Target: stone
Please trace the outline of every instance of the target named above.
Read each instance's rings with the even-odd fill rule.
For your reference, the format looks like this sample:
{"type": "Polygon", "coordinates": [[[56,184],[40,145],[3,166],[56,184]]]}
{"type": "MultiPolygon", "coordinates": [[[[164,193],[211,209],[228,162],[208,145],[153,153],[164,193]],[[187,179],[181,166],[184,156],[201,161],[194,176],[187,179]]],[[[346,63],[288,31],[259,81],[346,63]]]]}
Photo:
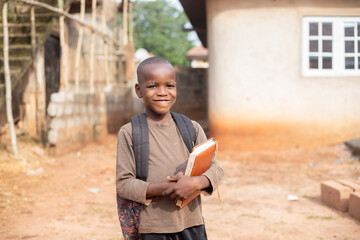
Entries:
{"type": "Polygon", "coordinates": [[[53,102],[50,102],[48,108],[47,107],[47,112],[50,117],[54,117],[56,116],[57,108],[57,103],[53,102]]]}
{"type": "Polygon", "coordinates": [[[50,129],[55,130],[57,130],[65,128],[65,121],[61,118],[53,118],[50,123],[50,129]]]}
{"type": "Polygon", "coordinates": [[[51,102],[60,103],[65,103],[66,101],[66,93],[62,91],[56,93],[52,93],[50,99],[51,97],[51,102]]]}
{"type": "Polygon", "coordinates": [[[329,206],[334,208],[345,213],[348,209],[350,193],[352,192],[352,189],[335,181],[329,180],[331,181],[325,181],[321,183],[321,198],[322,202],[323,202],[329,206]]]}
{"type": "Polygon", "coordinates": [[[349,214],[356,219],[360,221],[360,192],[355,192],[350,194],[349,205],[349,214]]]}
{"type": "Polygon", "coordinates": [[[53,130],[53,129],[49,131],[48,136],[48,140],[50,144],[55,145],[56,145],[58,138],[58,134],[57,130],[53,130]]]}

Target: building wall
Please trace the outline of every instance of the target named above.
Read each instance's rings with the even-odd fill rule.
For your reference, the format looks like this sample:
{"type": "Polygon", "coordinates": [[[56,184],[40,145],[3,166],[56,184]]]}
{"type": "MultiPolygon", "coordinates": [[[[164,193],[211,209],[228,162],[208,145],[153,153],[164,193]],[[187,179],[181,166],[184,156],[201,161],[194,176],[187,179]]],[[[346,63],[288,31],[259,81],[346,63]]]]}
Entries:
{"type": "Polygon", "coordinates": [[[207,119],[207,83],[206,79],[207,73],[207,69],[184,67],[175,67],[176,77],[177,95],[177,99],[175,104],[172,109],[172,111],[187,115],[191,119],[199,121],[207,119]]]}
{"type": "Polygon", "coordinates": [[[344,1],[292,1],[280,0],[276,1],[264,0],[248,1],[226,0],[207,0],[208,41],[210,66],[209,71],[209,117],[211,133],[220,141],[220,148],[253,149],[265,149],[284,148],[298,146],[315,146],[338,143],[351,138],[360,137],[360,77],[303,77],[301,71],[302,49],[302,16],[359,16],[360,10],[360,2],[354,0],[344,1]]]}
{"type": "MultiPolygon", "coordinates": [[[[84,145],[87,140],[93,139],[106,133],[116,134],[122,125],[128,122],[131,116],[141,111],[142,106],[137,103],[134,88],[135,79],[125,79],[125,55],[115,55],[116,50],[114,44],[108,44],[109,59],[105,58],[103,41],[95,35],[94,92],[90,91],[90,73],[89,69],[90,61],[90,43],[91,35],[89,30],[84,28],[79,70],[79,90],[77,91],[75,87],[76,59],[76,51],[80,25],[70,20],[66,20],[66,40],[67,44],[66,52],[67,66],[66,73],[68,81],[68,85],[63,89],[58,92],[52,92],[47,110],[48,120],[48,141],[54,154],[60,154],[72,149],[78,148],[84,145]],[[110,83],[107,85],[105,66],[107,60],[109,63],[109,77],[110,83]]],[[[104,1],[106,14],[106,27],[105,31],[114,39],[118,39],[118,30],[116,25],[117,9],[116,0],[104,1]]],[[[101,20],[101,6],[98,5],[96,23],[98,29],[102,29],[101,20]]],[[[91,13],[86,12],[84,20],[91,25],[91,13]]],[[[79,17],[79,13],[74,15],[79,17]]]]}

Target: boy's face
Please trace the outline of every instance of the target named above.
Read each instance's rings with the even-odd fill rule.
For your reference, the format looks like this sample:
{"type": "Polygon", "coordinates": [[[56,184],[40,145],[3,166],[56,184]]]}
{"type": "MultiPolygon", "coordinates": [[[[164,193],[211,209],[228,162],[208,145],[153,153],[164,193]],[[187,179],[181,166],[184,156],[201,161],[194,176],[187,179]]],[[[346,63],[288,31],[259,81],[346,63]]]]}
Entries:
{"type": "Polygon", "coordinates": [[[169,113],[171,108],[174,104],[176,100],[177,90],[176,92],[175,72],[173,68],[170,64],[161,63],[157,64],[149,64],[144,66],[141,75],[139,79],[139,83],[135,85],[135,89],[138,97],[143,99],[148,117],[155,119],[162,118],[169,113]]]}

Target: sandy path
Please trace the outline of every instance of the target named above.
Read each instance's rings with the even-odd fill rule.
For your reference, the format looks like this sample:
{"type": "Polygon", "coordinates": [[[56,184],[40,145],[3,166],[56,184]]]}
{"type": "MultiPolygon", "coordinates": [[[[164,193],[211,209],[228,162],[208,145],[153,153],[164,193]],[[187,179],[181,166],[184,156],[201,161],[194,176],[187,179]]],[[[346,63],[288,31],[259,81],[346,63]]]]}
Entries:
{"type": "MultiPolygon", "coordinates": [[[[360,176],[360,162],[352,158],[344,151],[342,145],[318,149],[295,149],[283,151],[231,152],[220,152],[219,157],[226,174],[220,191],[224,206],[221,208],[216,194],[210,197],[203,198],[203,209],[209,240],[244,239],[331,239],[351,240],[360,239],[360,222],[353,219],[346,213],[342,213],[324,206],[319,199],[319,183],[323,180],[338,178],[355,179],[360,176]],[[287,201],[288,195],[297,195],[299,201],[287,201]]],[[[116,214],[115,195],[115,170],[116,140],[115,136],[108,136],[96,142],[92,142],[78,152],[74,152],[55,158],[38,156],[38,163],[30,166],[45,169],[43,174],[32,176],[26,175],[26,171],[16,173],[5,170],[1,164],[0,191],[0,239],[93,239],[110,240],[121,239],[121,231],[116,214]],[[99,193],[89,193],[90,188],[100,189],[99,193]]]]}

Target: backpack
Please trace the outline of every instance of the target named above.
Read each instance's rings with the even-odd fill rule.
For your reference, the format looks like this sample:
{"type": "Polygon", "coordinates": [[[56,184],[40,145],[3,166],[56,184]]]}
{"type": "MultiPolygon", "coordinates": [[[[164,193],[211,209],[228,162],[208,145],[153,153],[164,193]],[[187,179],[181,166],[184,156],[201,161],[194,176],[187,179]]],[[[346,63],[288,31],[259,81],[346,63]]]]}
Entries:
{"type": "MultiPolygon", "coordinates": [[[[148,172],[149,144],[149,138],[148,127],[145,113],[142,113],[131,118],[133,142],[133,147],[136,166],[136,178],[145,181],[147,180],[148,172]]],[[[118,193],[116,194],[118,215],[123,234],[124,240],[141,240],[141,236],[139,232],[140,215],[142,204],[123,198],[118,193]]],[[[181,136],[189,152],[191,152],[196,140],[196,131],[190,119],[183,115],[172,112],[170,112],[179,130],[181,136]]]]}

